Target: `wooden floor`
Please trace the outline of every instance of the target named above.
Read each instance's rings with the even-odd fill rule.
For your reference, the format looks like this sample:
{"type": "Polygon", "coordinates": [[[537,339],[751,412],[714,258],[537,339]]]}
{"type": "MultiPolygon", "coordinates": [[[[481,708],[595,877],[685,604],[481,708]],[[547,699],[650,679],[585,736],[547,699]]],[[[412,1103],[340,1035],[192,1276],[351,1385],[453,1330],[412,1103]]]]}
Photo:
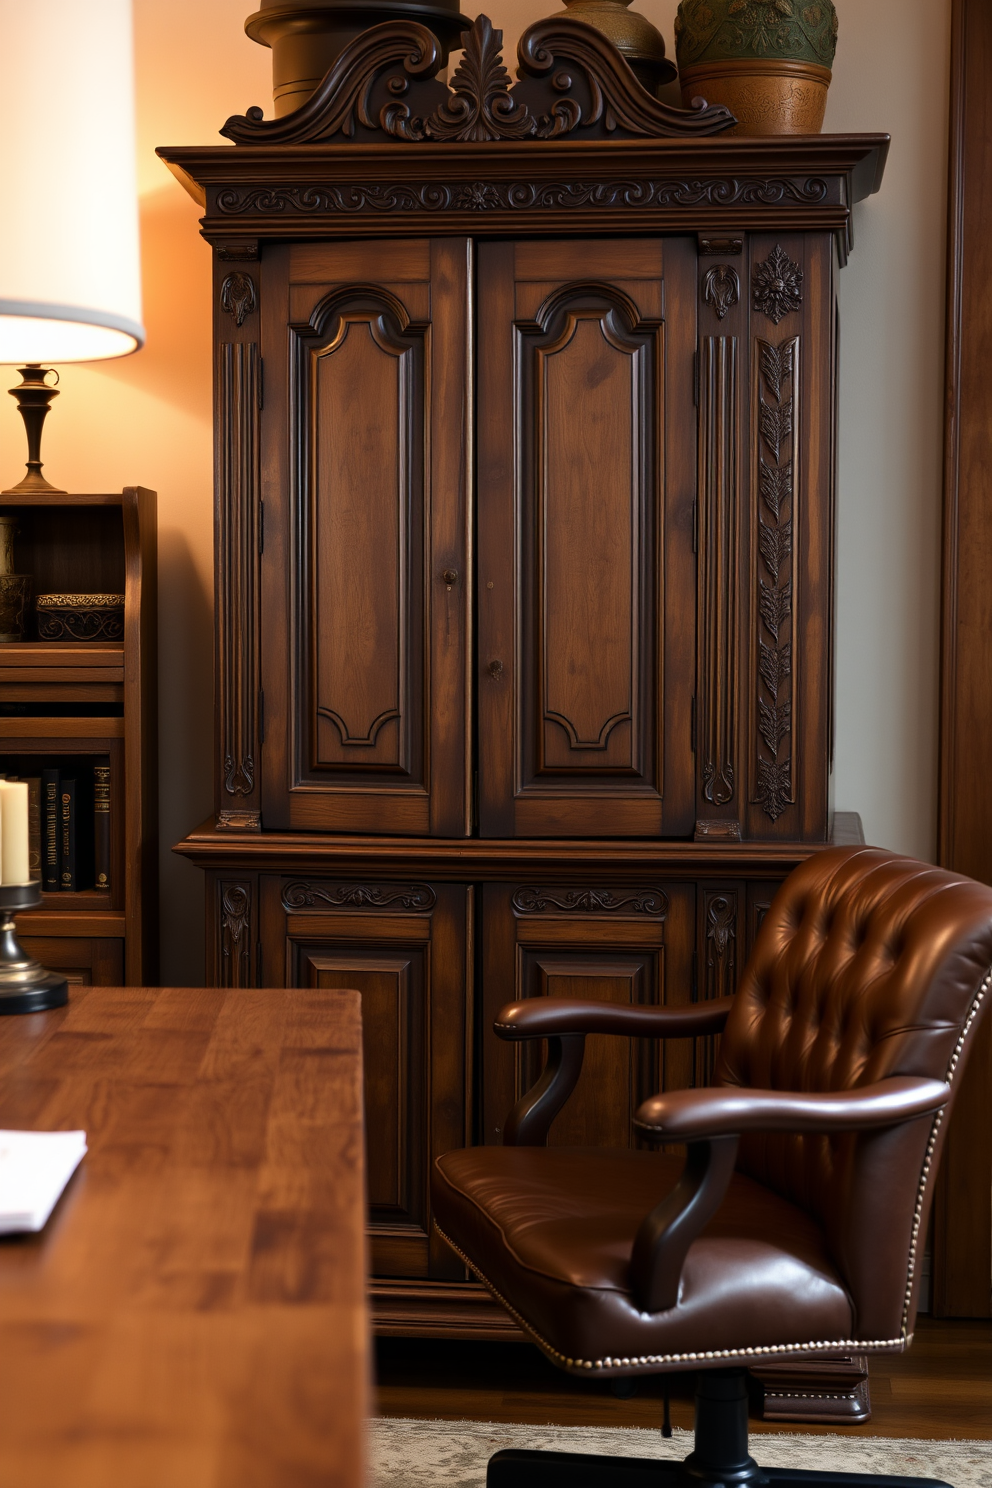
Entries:
{"type": "MultiPolygon", "coordinates": [[[[661,1388],[657,1377],[642,1382],[634,1399],[618,1400],[607,1383],[574,1378],[557,1371],[532,1345],[517,1343],[469,1343],[390,1338],[377,1340],[377,1407],[379,1415],[428,1419],[462,1419],[539,1424],[654,1427],[661,1421],[661,1388]]],[[[872,1419],[865,1427],[819,1428],[846,1434],[945,1439],[992,1439],[992,1322],[939,1322],[921,1317],[912,1349],[903,1356],[879,1356],[871,1362],[872,1419]]],[[[692,1425],[691,1379],[672,1375],[672,1424],[688,1428],[692,1425]]],[[[754,1422],[753,1430],[785,1431],[783,1424],[754,1422]]]]}

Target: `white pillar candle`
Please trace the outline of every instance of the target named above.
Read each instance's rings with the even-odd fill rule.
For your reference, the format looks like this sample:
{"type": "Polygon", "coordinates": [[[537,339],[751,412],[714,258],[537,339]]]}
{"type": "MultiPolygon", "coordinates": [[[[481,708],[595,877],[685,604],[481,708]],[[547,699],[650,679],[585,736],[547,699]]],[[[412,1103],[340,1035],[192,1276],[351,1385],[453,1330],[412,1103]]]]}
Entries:
{"type": "Polygon", "coordinates": [[[0,784],[0,883],[4,886],[29,882],[28,786],[26,782],[2,780],[0,784]]]}

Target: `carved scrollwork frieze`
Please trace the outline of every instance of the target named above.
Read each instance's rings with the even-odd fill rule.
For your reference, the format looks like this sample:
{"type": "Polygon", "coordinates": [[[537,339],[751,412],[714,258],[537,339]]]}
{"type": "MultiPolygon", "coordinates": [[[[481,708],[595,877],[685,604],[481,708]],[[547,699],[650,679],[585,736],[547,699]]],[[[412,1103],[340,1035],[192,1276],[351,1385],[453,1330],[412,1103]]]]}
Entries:
{"type": "Polygon", "coordinates": [[[283,908],[292,911],[325,907],[356,910],[401,910],[409,912],[429,912],[436,904],[436,894],[430,886],[423,884],[402,885],[392,884],[351,884],[296,881],[285,886],[282,893],[283,908]]]}
{"type": "Polygon", "coordinates": [[[828,195],[827,183],[820,178],[762,177],[723,177],[707,180],[673,178],[643,179],[628,177],[593,181],[487,181],[482,179],[409,181],[382,184],[357,182],[340,185],[272,185],[242,189],[233,186],[220,189],[214,203],[221,216],[360,215],[466,212],[472,213],[625,208],[635,210],[739,206],[820,205],[828,195]]]}
{"type": "Polygon", "coordinates": [[[299,144],[333,140],[424,142],[480,142],[551,139],[580,131],[585,137],[697,137],[719,133],[737,122],[726,107],[701,104],[687,109],[671,108],[643,88],[611,41],[593,28],[564,16],[537,22],[522,36],[518,50],[519,83],[513,84],[501,56],[502,34],[481,14],[463,37],[463,53],[448,85],[436,80],[445,56],[436,36],[417,22],[396,20],[366,29],[343,50],[309,101],[283,119],[264,120],[258,107],[228,120],[221,133],[238,144],[299,144]]]}
{"type": "Polygon", "coordinates": [[[513,909],[520,914],[536,914],[561,912],[572,913],[614,913],[641,914],[664,918],[668,910],[668,897],[659,889],[638,889],[550,888],[529,886],[517,888],[511,899],[513,909]]]}
{"type": "Polygon", "coordinates": [[[756,750],[756,799],[767,816],[774,822],[794,800],[793,754],[795,681],[792,636],[795,595],[795,580],[792,561],[796,472],[796,427],[798,400],[799,338],[790,338],[777,345],[761,339],[757,340],[755,371],[758,440],[757,547],[755,610],[757,619],[755,688],[756,750]]]}

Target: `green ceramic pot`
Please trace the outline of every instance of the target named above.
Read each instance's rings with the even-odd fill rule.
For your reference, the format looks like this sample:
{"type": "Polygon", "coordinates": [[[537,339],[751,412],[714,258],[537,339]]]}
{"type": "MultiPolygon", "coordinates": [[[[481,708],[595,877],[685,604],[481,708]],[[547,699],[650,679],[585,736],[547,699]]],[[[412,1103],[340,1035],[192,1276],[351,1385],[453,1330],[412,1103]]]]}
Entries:
{"type": "Polygon", "coordinates": [[[832,0],[681,0],[675,24],[677,58],[685,102],[698,95],[731,108],[739,120],[738,133],[758,134],[818,132],[821,127],[837,39],[837,14],[832,0]]]}

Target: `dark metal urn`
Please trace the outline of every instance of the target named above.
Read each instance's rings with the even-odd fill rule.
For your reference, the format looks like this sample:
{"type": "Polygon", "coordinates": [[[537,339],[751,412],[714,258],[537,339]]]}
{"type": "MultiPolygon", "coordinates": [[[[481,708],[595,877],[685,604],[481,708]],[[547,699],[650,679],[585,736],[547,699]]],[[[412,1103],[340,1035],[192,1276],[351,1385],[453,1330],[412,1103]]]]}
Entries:
{"type": "Polygon", "coordinates": [[[245,21],[245,31],[254,40],[273,49],[273,106],[277,118],[291,113],[307,101],[345,46],[364,30],[383,22],[398,20],[419,21],[437,36],[447,57],[448,49],[456,45],[461,32],[472,24],[459,12],[459,0],[438,0],[434,3],[418,3],[414,0],[265,0],[261,8],[245,21]]]}

